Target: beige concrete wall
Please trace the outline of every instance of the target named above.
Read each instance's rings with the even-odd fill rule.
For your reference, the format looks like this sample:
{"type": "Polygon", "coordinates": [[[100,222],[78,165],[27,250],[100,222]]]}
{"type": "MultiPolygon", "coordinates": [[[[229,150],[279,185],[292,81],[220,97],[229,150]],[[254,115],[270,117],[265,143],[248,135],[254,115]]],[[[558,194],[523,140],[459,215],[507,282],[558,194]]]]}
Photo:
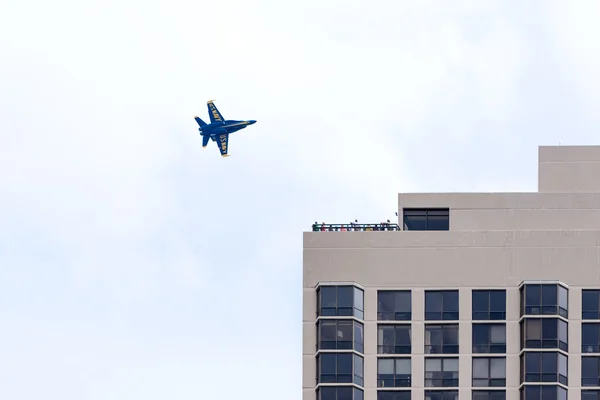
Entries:
{"type": "Polygon", "coordinates": [[[403,208],[437,207],[450,209],[450,230],[454,231],[491,230],[543,230],[596,229],[600,228],[600,193],[479,193],[440,193],[434,194],[412,193],[398,195],[399,208],[398,213],[401,217],[403,208]]]}
{"type": "Polygon", "coordinates": [[[543,146],[539,148],[538,163],[538,191],[543,193],[550,192],[600,192],[600,151],[600,146],[543,146]]]}

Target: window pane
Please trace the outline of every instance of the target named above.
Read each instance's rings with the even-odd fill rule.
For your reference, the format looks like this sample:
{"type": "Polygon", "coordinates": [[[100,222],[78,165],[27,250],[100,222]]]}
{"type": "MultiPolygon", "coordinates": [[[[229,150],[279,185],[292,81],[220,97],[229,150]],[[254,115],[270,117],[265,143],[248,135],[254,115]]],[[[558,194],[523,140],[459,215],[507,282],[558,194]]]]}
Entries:
{"type": "Polygon", "coordinates": [[[491,343],[505,343],[506,341],[506,329],[504,324],[500,325],[501,324],[497,325],[492,325],[490,335],[491,343]]]}
{"type": "Polygon", "coordinates": [[[485,379],[489,378],[489,360],[486,358],[473,358],[473,364],[472,368],[473,368],[472,374],[474,379],[485,379]]]}
{"type": "Polygon", "coordinates": [[[325,286],[320,288],[321,300],[321,307],[334,308],[335,308],[337,304],[336,293],[336,287],[333,287],[325,286]]]}
{"type": "Polygon", "coordinates": [[[506,308],[506,292],[503,290],[496,290],[490,292],[490,311],[498,311],[505,312],[506,308]]]}
{"type": "Polygon", "coordinates": [[[568,360],[566,356],[562,354],[558,354],[558,373],[562,375],[567,376],[568,367],[567,364],[568,364],[568,360]]]}
{"type": "Polygon", "coordinates": [[[561,286],[558,286],[558,303],[559,307],[566,309],[568,309],[568,293],[567,289],[561,286]]]}
{"type": "Polygon", "coordinates": [[[489,291],[477,290],[472,291],[472,306],[474,311],[483,311],[487,312],[489,309],[489,291]]]}
{"type": "Polygon", "coordinates": [[[353,307],[353,292],[354,288],[349,286],[347,287],[338,287],[338,307],[353,307]]]}
{"type": "Polygon", "coordinates": [[[411,293],[409,292],[397,292],[395,296],[395,311],[398,312],[411,312],[411,293]]]}
{"type": "Polygon", "coordinates": [[[442,360],[438,359],[434,359],[428,358],[424,361],[426,361],[425,370],[428,372],[437,372],[442,371],[442,360]]]}
{"type": "Polygon", "coordinates": [[[411,373],[411,360],[409,359],[396,359],[396,374],[401,375],[410,375],[411,373]]]}
{"type": "Polygon", "coordinates": [[[444,311],[458,312],[459,308],[458,299],[458,291],[444,291],[443,294],[443,307],[444,311]]]}
{"type": "Polygon", "coordinates": [[[494,358],[490,359],[490,374],[492,379],[505,379],[506,377],[506,359],[504,358],[494,358]]]}
{"type": "Polygon", "coordinates": [[[426,292],[426,312],[441,312],[442,310],[442,293],[440,292],[426,292]]]}
{"type": "Polygon", "coordinates": [[[323,353],[319,355],[320,359],[320,363],[321,367],[320,372],[322,374],[335,374],[337,370],[336,364],[337,360],[336,355],[337,354],[323,353]]]}
{"type": "Polygon", "coordinates": [[[378,294],[378,313],[394,313],[394,293],[386,291],[380,291],[378,294]]]}
{"type": "Polygon", "coordinates": [[[539,285],[527,285],[525,288],[525,293],[526,305],[529,306],[535,306],[540,305],[541,301],[541,286],[539,285]]]}
{"type": "Polygon", "coordinates": [[[364,309],[364,303],[363,305],[364,297],[364,293],[362,290],[358,288],[354,288],[354,307],[359,310],[363,311],[364,309]]]}
{"type": "Polygon", "coordinates": [[[558,285],[542,285],[542,297],[543,305],[551,306],[553,305],[557,305],[558,303],[557,293],[558,285]]]}
{"type": "Polygon", "coordinates": [[[379,358],[378,361],[378,374],[394,374],[394,360],[390,358],[379,358]]]}
{"type": "Polygon", "coordinates": [[[451,358],[447,358],[443,359],[443,370],[447,372],[457,372],[458,370],[458,359],[454,358],[450,359],[451,358]]]}

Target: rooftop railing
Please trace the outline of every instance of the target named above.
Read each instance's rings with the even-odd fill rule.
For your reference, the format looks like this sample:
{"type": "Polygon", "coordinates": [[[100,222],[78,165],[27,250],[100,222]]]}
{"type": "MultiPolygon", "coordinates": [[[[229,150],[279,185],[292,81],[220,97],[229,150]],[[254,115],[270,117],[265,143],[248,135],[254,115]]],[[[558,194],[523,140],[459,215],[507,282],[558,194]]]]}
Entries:
{"type": "Polygon", "coordinates": [[[368,224],[360,224],[356,223],[344,224],[317,224],[312,225],[312,232],[325,231],[400,231],[400,228],[398,224],[390,223],[368,224]]]}

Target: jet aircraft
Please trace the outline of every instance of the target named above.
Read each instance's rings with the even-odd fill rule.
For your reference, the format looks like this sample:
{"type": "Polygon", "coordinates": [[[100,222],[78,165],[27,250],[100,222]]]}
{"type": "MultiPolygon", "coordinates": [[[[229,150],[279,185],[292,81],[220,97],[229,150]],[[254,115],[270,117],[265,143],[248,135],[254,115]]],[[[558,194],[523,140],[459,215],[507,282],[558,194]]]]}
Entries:
{"type": "Polygon", "coordinates": [[[234,120],[225,120],[214,104],[214,100],[209,100],[207,103],[209,114],[210,124],[205,123],[204,121],[197,116],[194,117],[199,126],[200,126],[199,131],[203,139],[202,144],[203,148],[207,146],[209,140],[216,142],[222,156],[227,158],[228,154],[228,142],[230,134],[245,128],[250,125],[254,124],[257,121],[253,120],[240,121],[234,120]]]}

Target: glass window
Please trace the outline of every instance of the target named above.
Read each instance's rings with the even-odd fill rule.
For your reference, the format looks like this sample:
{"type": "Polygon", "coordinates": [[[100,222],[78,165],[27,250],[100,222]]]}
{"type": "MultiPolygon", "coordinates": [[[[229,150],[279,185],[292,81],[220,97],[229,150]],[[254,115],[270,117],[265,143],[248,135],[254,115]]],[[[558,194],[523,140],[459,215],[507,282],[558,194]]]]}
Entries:
{"type": "Polygon", "coordinates": [[[600,353],[600,323],[582,323],[582,353],[600,353]]]}
{"type": "Polygon", "coordinates": [[[458,331],[458,324],[426,324],[425,329],[425,354],[459,354],[458,331]]]}
{"type": "Polygon", "coordinates": [[[353,383],[360,386],[364,386],[364,362],[363,357],[356,354],[353,354],[354,361],[353,370],[354,379],[353,377],[353,383]]]}
{"type": "Polygon", "coordinates": [[[449,209],[411,209],[407,208],[403,210],[404,230],[416,230],[420,231],[427,230],[449,230],[449,209]]]}
{"type": "Polygon", "coordinates": [[[557,348],[568,352],[568,331],[567,322],[557,318],[526,318],[521,323],[521,342],[522,348],[530,348],[534,349],[541,348],[557,348]]]}
{"type": "Polygon", "coordinates": [[[364,366],[362,357],[353,353],[320,353],[317,357],[319,383],[354,383],[360,386],[363,386],[363,372],[364,366]]]}
{"type": "Polygon", "coordinates": [[[506,320],[506,290],[472,290],[472,320],[506,320]]]}
{"type": "Polygon", "coordinates": [[[411,327],[409,324],[395,325],[388,324],[384,325],[378,325],[378,354],[411,354],[411,327]]]}
{"type": "Polygon", "coordinates": [[[458,366],[458,358],[425,358],[425,387],[457,387],[459,383],[458,366]]]}
{"type": "Polygon", "coordinates": [[[486,358],[481,358],[477,357],[472,359],[472,387],[502,387],[506,386],[506,360],[504,357],[486,358]]]}
{"type": "Polygon", "coordinates": [[[524,307],[521,311],[521,315],[559,315],[568,319],[568,293],[567,289],[557,284],[526,284],[521,290],[521,296],[525,298],[524,307]]]}
{"type": "Polygon", "coordinates": [[[593,319],[600,319],[600,290],[596,289],[583,289],[582,292],[582,319],[586,320],[593,319]]]}
{"type": "Polygon", "coordinates": [[[378,358],[378,363],[377,378],[378,380],[377,387],[411,387],[411,358],[378,358]]]}
{"type": "Polygon", "coordinates": [[[495,354],[502,353],[506,353],[506,324],[502,323],[495,324],[481,323],[472,324],[472,352],[480,354],[483,353],[490,353],[495,354]]]}
{"type": "Polygon", "coordinates": [[[555,352],[526,352],[521,357],[522,370],[524,373],[525,382],[557,382],[566,385],[568,384],[568,379],[567,366],[568,362],[567,357],[563,354],[555,352]]]}
{"type": "Polygon", "coordinates": [[[596,356],[582,356],[582,379],[581,386],[600,386],[600,357],[596,356]]]}
{"type": "Polygon", "coordinates": [[[318,290],[319,312],[319,316],[353,316],[363,320],[364,317],[364,293],[361,289],[351,286],[321,286],[318,290]]]}
{"type": "Polygon", "coordinates": [[[378,391],[377,394],[377,400],[411,400],[411,392],[410,390],[406,390],[404,391],[378,391]]]}
{"type": "Polygon", "coordinates": [[[521,400],[567,400],[567,390],[561,387],[557,386],[529,386],[524,386],[521,390],[521,400]]]}
{"type": "Polygon", "coordinates": [[[443,290],[439,291],[425,291],[425,320],[459,320],[459,295],[458,290],[443,290]]]}
{"type": "Polygon", "coordinates": [[[437,390],[426,390],[425,393],[425,400],[457,400],[459,399],[458,392],[457,390],[443,390],[445,391],[437,390]]]}
{"type": "Polygon", "coordinates": [[[506,394],[505,390],[473,390],[472,395],[472,400],[506,400],[506,394]]]}
{"type": "Polygon", "coordinates": [[[364,400],[364,395],[362,390],[351,386],[328,386],[326,387],[319,387],[317,390],[317,400],[364,400]]]}
{"type": "Polygon", "coordinates": [[[600,400],[600,390],[589,390],[583,389],[581,392],[581,400],[600,400]]]}
{"type": "Polygon", "coordinates": [[[333,349],[340,350],[355,350],[362,353],[364,351],[363,332],[363,324],[357,321],[351,320],[318,320],[318,350],[329,350],[333,349]]]}
{"type": "Polygon", "coordinates": [[[364,293],[361,289],[354,287],[354,308],[355,316],[360,319],[364,319],[364,293]]]}
{"type": "Polygon", "coordinates": [[[411,290],[406,291],[378,291],[378,320],[392,320],[409,321],[412,319],[411,306],[411,290]]]}

